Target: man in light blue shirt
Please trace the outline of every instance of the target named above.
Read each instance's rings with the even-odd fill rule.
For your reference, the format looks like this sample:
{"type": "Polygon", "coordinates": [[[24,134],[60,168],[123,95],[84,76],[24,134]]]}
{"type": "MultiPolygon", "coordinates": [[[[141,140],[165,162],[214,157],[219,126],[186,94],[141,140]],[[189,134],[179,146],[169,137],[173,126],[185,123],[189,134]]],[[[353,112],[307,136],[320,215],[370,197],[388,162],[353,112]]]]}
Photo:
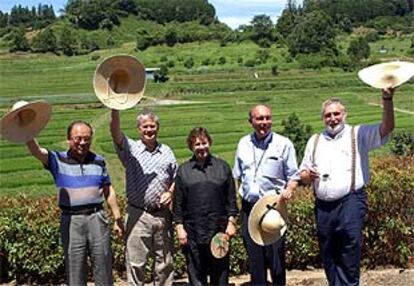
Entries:
{"type": "Polygon", "coordinates": [[[295,150],[291,141],[287,138],[271,131],[272,123],[272,118],[270,106],[260,105],[256,105],[249,111],[249,121],[255,131],[241,138],[238,145],[234,164],[233,175],[239,184],[239,193],[242,198],[242,207],[241,211],[242,225],[242,233],[244,241],[249,257],[249,265],[252,285],[267,285],[267,268],[270,268],[273,285],[286,285],[285,255],[284,254],[285,240],[284,236],[273,244],[266,246],[262,246],[255,243],[251,238],[248,232],[248,217],[253,206],[264,194],[276,191],[280,194],[285,201],[290,199],[299,179],[295,150]]]}

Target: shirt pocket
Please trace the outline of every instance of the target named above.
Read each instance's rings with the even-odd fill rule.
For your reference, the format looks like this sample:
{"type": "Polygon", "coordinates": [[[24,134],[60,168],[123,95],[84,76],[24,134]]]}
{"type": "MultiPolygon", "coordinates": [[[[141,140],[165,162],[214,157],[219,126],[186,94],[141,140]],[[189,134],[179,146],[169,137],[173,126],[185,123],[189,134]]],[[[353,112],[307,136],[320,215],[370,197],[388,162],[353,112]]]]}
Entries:
{"type": "Polygon", "coordinates": [[[283,176],[283,161],[281,157],[273,156],[266,158],[262,170],[262,175],[265,177],[272,178],[270,179],[282,178],[283,176]]]}

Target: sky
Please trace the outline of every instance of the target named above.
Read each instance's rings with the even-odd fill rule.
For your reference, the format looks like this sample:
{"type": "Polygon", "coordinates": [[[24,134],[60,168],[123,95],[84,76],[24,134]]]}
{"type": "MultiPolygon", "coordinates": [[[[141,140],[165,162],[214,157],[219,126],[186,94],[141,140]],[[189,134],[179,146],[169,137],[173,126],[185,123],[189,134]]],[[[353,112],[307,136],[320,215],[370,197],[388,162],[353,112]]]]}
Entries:
{"type": "MultiPolygon", "coordinates": [[[[277,18],[285,7],[287,0],[207,0],[216,8],[216,14],[221,22],[225,23],[233,29],[238,27],[243,24],[249,24],[254,15],[264,14],[270,16],[273,22],[276,23],[277,18]]],[[[62,9],[67,2],[67,0],[0,0],[0,10],[4,12],[9,12],[12,7],[19,4],[24,7],[27,6],[29,7],[36,6],[40,3],[49,5],[52,4],[55,12],[57,12],[62,9]]],[[[297,1],[299,4],[301,1],[297,1]]]]}

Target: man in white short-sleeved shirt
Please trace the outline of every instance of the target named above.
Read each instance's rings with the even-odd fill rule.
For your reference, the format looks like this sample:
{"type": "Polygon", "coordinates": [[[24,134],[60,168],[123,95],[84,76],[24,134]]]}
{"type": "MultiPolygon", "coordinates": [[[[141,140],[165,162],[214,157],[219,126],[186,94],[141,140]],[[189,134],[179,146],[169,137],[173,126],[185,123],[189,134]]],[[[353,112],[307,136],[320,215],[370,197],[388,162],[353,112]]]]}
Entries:
{"type": "Polygon", "coordinates": [[[339,99],[335,98],[325,101],[322,105],[322,119],[325,125],[325,130],[320,134],[311,136],[307,144],[303,160],[300,169],[301,178],[304,183],[312,183],[316,197],[316,216],[317,232],[324,266],[329,285],[359,285],[360,252],[363,224],[367,209],[367,197],[364,187],[369,182],[368,151],[386,144],[388,135],[394,129],[394,115],[392,98],[395,90],[391,88],[382,91],[383,101],[383,115],[381,123],[372,125],[363,125],[352,127],[345,123],[347,113],[345,107],[339,99]]]}

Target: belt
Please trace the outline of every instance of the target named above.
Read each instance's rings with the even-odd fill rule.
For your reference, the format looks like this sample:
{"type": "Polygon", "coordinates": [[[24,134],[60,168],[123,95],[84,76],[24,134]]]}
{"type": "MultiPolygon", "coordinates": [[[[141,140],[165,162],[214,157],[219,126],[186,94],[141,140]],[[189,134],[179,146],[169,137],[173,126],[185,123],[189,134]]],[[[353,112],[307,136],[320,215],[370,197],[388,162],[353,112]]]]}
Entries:
{"type": "Polygon", "coordinates": [[[94,206],[89,206],[71,207],[61,206],[60,208],[62,209],[62,213],[66,215],[89,215],[98,212],[103,209],[103,206],[101,205],[96,205],[94,206]]]}
{"type": "Polygon", "coordinates": [[[348,200],[351,195],[360,193],[364,191],[365,187],[364,185],[363,187],[354,191],[351,191],[342,197],[331,201],[328,201],[317,198],[316,199],[317,204],[321,205],[330,206],[336,205],[348,200]]]}
{"type": "Polygon", "coordinates": [[[160,212],[165,210],[165,208],[157,208],[146,206],[145,207],[134,205],[136,204],[128,203],[129,206],[134,208],[137,209],[144,211],[148,213],[150,213],[152,214],[160,212]]]}

